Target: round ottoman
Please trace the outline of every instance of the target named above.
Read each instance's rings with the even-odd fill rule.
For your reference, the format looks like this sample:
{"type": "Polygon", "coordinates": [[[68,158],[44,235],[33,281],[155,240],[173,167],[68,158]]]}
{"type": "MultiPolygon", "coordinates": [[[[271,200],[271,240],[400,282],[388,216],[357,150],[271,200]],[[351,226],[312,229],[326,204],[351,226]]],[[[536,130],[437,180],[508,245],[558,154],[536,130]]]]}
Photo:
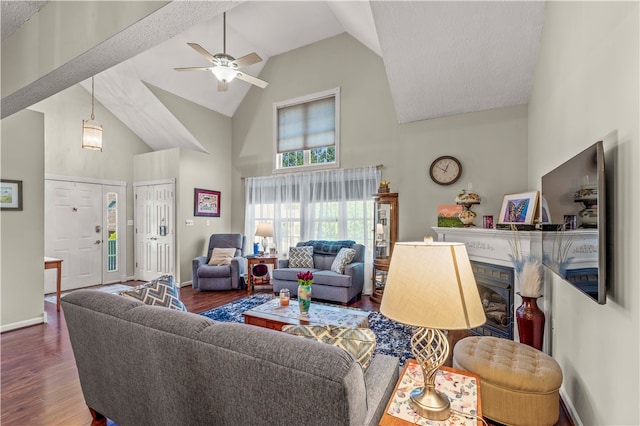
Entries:
{"type": "Polygon", "coordinates": [[[562,382],[562,372],[559,365],[554,359],[542,352],[524,344],[500,338],[485,336],[475,336],[462,339],[455,346],[453,352],[453,367],[478,374],[481,379],[481,395],[483,415],[504,425],[555,425],[559,416],[559,389],[562,382]]]}

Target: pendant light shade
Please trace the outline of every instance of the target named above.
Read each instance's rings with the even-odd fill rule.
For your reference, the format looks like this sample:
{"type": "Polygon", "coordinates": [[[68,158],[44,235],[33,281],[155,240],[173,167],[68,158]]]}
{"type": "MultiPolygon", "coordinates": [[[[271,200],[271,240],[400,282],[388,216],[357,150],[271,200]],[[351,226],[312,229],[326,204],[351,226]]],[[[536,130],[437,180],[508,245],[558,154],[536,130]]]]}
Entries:
{"type": "Polygon", "coordinates": [[[95,121],[94,108],[94,77],[92,77],[92,107],[90,120],[83,120],[82,148],[102,151],[102,127],[99,123],[95,121]]]}

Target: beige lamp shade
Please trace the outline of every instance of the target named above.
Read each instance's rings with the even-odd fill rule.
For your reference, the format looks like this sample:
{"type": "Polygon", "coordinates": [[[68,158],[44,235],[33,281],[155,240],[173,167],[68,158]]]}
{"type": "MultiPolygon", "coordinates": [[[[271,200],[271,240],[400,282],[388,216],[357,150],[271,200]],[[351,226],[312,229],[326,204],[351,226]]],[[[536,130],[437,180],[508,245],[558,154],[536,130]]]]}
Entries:
{"type": "Polygon", "coordinates": [[[438,329],[454,330],[475,328],[485,323],[486,319],[465,245],[460,243],[416,242],[397,242],[395,246],[390,264],[380,311],[386,317],[408,325],[438,329]]]}
{"type": "Polygon", "coordinates": [[[268,237],[273,237],[274,235],[274,231],[273,224],[271,223],[259,223],[256,230],[255,235],[261,237],[265,238],[268,237]]]}

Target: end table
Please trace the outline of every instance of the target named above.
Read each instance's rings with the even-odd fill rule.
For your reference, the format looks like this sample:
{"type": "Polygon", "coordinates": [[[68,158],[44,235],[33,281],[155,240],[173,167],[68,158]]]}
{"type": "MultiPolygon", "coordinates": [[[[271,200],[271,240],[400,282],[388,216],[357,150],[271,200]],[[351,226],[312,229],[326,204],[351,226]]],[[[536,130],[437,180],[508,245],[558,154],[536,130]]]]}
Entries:
{"type": "MultiPolygon", "coordinates": [[[[483,425],[481,405],[480,386],[480,378],[477,374],[444,366],[439,369],[436,379],[436,385],[439,391],[444,392],[452,400],[451,408],[467,413],[475,407],[475,413],[476,419],[460,415],[453,412],[449,420],[456,416],[455,423],[463,425],[483,425]],[[453,397],[451,387],[464,387],[464,392],[457,392],[457,398],[453,397]]],[[[420,367],[414,359],[410,359],[406,363],[391,398],[379,423],[380,426],[392,426],[441,424],[441,422],[432,422],[415,414],[408,406],[407,401],[410,389],[422,384],[422,372],[420,367]]]]}
{"type": "Polygon", "coordinates": [[[273,269],[277,269],[278,263],[278,256],[258,256],[254,257],[247,257],[247,293],[251,294],[253,286],[253,266],[260,264],[272,265],[273,269]]]}

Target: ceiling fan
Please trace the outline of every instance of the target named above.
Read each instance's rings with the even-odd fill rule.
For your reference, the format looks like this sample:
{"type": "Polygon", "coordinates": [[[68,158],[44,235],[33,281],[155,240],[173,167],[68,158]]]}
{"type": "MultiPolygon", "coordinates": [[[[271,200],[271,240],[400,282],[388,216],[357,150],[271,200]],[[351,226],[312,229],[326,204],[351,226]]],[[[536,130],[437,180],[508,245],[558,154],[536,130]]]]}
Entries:
{"type": "Polygon", "coordinates": [[[226,53],[226,12],[223,12],[223,53],[212,55],[197,43],[186,43],[214,65],[210,67],[193,67],[173,68],[177,71],[209,71],[213,73],[218,80],[218,91],[227,91],[228,87],[228,83],[237,78],[257,86],[264,89],[268,84],[268,82],[239,71],[239,69],[262,61],[259,55],[254,52],[236,59],[226,53]]]}

